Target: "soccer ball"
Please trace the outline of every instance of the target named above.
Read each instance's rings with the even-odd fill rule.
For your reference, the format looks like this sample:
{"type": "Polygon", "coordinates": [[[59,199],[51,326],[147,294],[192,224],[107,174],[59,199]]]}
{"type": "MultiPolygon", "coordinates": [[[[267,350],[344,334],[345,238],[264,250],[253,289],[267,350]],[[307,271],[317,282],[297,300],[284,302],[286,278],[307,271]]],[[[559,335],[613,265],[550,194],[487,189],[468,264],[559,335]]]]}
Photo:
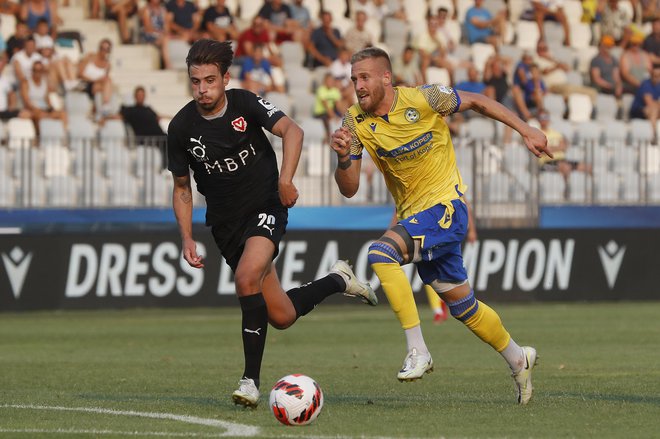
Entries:
{"type": "Polygon", "coordinates": [[[284,377],[277,381],[270,394],[269,403],[277,420],[286,425],[305,425],[314,421],[320,413],[323,406],[323,393],[319,385],[311,378],[305,375],[299,374],[292,374],[284,377]]]}

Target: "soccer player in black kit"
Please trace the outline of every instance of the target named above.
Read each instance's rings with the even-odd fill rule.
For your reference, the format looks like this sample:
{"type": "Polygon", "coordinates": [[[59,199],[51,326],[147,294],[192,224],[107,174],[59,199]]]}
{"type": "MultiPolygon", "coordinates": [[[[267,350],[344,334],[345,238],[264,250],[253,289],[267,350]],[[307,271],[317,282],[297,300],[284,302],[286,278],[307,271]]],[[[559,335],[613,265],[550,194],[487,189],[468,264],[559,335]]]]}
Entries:
{"type": "Polygon", "coordinates": [[[285,329],[331,294],[340,293],[358,298],[371,305],[377,305],[377,298],[369,285],[359,281],[345,261],[336,261],[327,276],[286,292],[281,287],[273,262],[286,228],[289,208],[295,205],[299,194],[293,180],[302,148],[303,130],[273,104],[250,92],[238,89],[226,90],[233,54],[230,42],[202,39],[193,44],[186,59],[193,97],[170,122],[168,133],[168,167],[174,176],[173,207],[181,235],[183,257],[193,267],[200,268],[204,266],[192,235],[192,196],[190,173],[192,168],[199,192],[205,196],[207,206],[206,223],[211,229],[215,242],[234,273],[236,290],[242,313],[242,337],[244,349],[245,368],[237,390],[232,395],[234,403],[256,408],[259,398],[259,379],[268,323],[279,329],[285,329]],[[277,167],[276,154],[261,128],[283,138],[283,157],[280,173],[277,167]]]}

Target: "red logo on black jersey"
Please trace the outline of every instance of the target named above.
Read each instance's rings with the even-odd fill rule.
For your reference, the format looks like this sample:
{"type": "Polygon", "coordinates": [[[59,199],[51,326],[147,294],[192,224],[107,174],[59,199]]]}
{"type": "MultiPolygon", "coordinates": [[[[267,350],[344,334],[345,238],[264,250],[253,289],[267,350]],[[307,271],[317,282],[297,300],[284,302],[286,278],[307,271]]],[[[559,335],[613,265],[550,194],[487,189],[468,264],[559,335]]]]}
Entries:
{"type": "Polygon", "coordinates": [[[242,116],[238,118],[237,118],[232,121],[232,125],[235,130],[241,132],[245,132],[247,127],[247,124],[244,118],[242,116]]]}

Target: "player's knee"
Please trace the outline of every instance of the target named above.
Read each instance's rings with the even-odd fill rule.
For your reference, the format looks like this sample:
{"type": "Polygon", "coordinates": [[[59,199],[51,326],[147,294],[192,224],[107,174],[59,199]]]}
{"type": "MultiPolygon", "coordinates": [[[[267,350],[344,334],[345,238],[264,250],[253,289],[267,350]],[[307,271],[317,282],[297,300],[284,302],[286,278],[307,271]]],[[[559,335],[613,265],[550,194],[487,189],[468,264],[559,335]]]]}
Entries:
{"type": "Polygon", "coordinates": [[[401,264],[403,260],[402,256],[398,254],[394,248],[387,244],[381,241],[375,241],[370,245],[368,253],[368,261],[370,265],[378,263],[396,263],[401,264]]]}
{"type": "Polygon", "coordinates": [[[284,312],[282,313],[278,313],[275,315],[269,315],[269,322],[275,329],[282,330],[286,329],[293,325],[296,320],[296,316],[295,312],[291,313],[284,312]]]}
{"type": "Polygon", "coordinates": [[[250,294],[260,291],[261,287],[259,277],[253,273],[243,270],[237,270],[234,281],[236,287],[236,291],[239,296],[250,294]]]}
{"type": "Polygon", "coordinates": [[[473,290],[469,290],[469,293],[464,297],[458,300],[447,303],[451,315],[458,320],[465,322],[477,312],[478,308],[478,302],[475,297],[473,290]]]}

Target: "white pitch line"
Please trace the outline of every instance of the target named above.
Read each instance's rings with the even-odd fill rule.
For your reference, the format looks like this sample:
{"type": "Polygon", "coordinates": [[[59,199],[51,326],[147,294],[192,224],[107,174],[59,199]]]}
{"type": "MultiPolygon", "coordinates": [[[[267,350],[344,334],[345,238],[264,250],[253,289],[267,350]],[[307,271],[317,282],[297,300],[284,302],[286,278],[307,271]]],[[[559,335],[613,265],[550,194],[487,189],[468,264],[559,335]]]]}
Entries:
{"type": "Polygon", "coordinates": [[[107,409],[94,407],[71,407],[53,406],[6,404],[0,406],[0,408],[28,409],[35,410],[70,411],[84,412],[122,416],[130,416],[147,418],[172,420],[191,424],[207,426],[218,428],[224,428],[225,432],[216,436],[220,437],[225,436],[252,437],[257,436],[261,430],[258,427],[218,420],[185,415],[179,415],[168,413],[146,412],[107,409]]]}
{"type": "Polygon", "coordinates": [[[105,430],[83,429],[10,429],[0,428],[0,433],[47,434],[67,434],[65,435],[80,434],[107,435],[136,436],[151,436],[174,437],[212,438],[223,437],[224,434],[185,433],[165,432],[151,432],[125,431],[105,430]]]}

